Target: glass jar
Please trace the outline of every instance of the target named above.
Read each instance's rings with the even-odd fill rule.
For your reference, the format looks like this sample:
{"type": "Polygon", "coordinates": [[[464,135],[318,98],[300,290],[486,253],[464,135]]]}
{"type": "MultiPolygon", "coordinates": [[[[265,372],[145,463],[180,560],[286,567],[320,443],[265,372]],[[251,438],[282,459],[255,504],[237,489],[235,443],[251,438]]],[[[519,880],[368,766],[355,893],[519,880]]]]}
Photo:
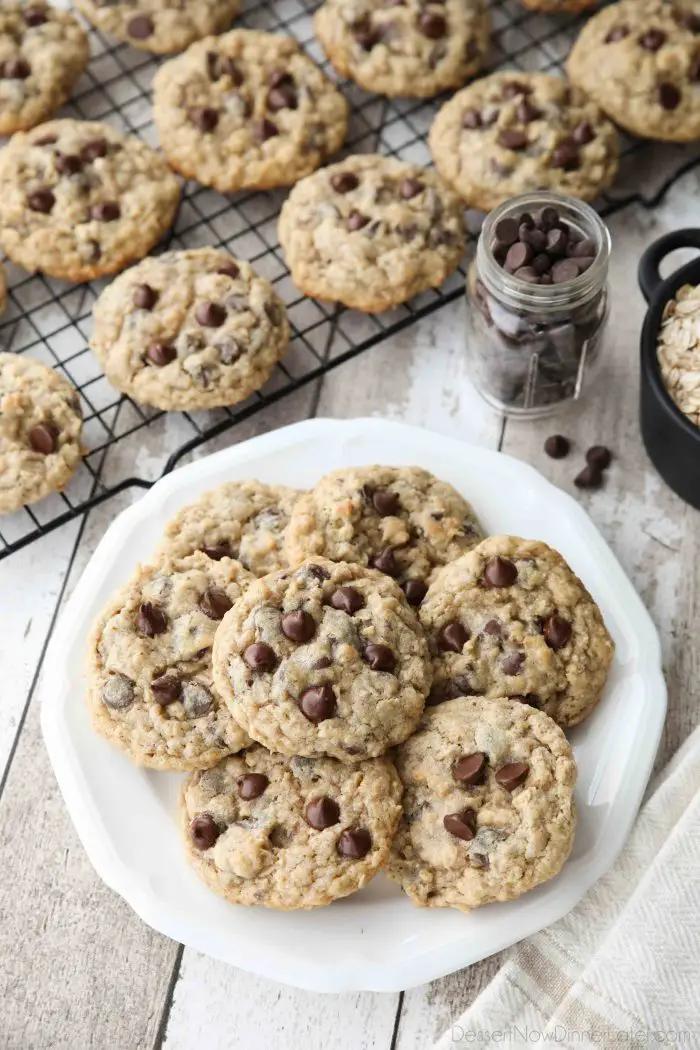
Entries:
{"type": "Polygon", "coordinates": [[[610,252],[610,236],[604,223],[590,206],[574,198],[542,191],[512,198],[492,211],[484,221],[475,257],[467,276],[467,347],[473,381],[486,402],[509,415],[536,419],[580,398],[593,381],[602,359],[604,334],[608,315],[608,293],[607,280],[610,252]],[[590,239],[596,247],[593,261],[585,272],[565,283],[531,284],[507,271],[494,255],[495,228],[504,219],[536,214],[546,207],[553,207],[574,239],[590,239]]]}

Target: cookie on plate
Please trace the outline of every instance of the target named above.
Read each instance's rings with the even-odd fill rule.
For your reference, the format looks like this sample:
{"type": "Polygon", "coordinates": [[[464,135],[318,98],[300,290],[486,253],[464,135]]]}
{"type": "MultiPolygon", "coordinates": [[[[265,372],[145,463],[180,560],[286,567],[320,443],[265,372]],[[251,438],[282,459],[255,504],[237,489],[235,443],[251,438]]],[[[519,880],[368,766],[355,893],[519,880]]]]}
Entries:
{"type": "Polygon", "coordinates": [[[334,561],[345,561],[375,568],[399,580],[411,606],[419,605],[436,570],[474,547],[483,537],[483,531],[470,504],[450,485],[419,467],[375,466],[339,469],[323,477],[313,490],[300,498],[294,508],[287,534],[286,549],[290,564],[296,564],[308,557],[320,555],[334,561]]]}
{"type": "Polygon", "coordinates": [[[434,660],[434,680],[430,704],[464,694],[495,698],[507,696],[542,709],[563,727],[577,724],[590,714],[601,697],[615,649],[597,604],[560,554],[543,543],[510,536],[492,536],[440,571],[421,605],[420,614],[434,660]]]}
{"type": "Polygon", "coordinates": [[[387,872],[419,907],[453,907],[467,911],[488,903],[515,899],[558,873],[571,851],[576,821],[573,794],[577,772],[572,751],[561,729],[547,715],[507,699],[492,703],[479,698],[458,698],[427,712],[417,732],[396,753],[397,768],[404,787],[403,816],[392,846],[387,872]]]}
{"type": "Polygon", "coordinates": [[[81,443],[82,415],[78,393],[62,375],[26,355],[0,352],[0,513],[7,513],[34,502],[54,491],[62,490],[79,465],[82,455],[81,443]]]}
{"type": "Polygon", "coordinates": [[[226,483],[205,493],[194,502],[183,507],[166,527],[159,551],[181,557],[200,549],[211,558],[234,557],[258,578],[288,565],[284,550],[284,540],[291,513],[301,492],[284,486],[265,484],[255,480],[226,483]]]}
{"type": "Polygon", "coordinates": [[[614,127],[594,102],[559,76],[514,71],[482,77],[452,97],[439,111],[430,129],[429,142],[437,170],[467,204],[488,211],[510,197],[527,192],[546,189],[589,200],[613,182],[618,166],[618,136],[614,127]]]}
{"type": "Polygon", "coordinates": [[[69,12],[52,7],[40,0],[26,4],[20,0],[4,0],[0,12],[0,135],[10,135],[17,131],[31,128],[50,117],[69,97],[74,86],[88,65],[90,51],[86,34],[78,22],[69,12]]]}
{"type": "Polygon", "coordinates": [[[583,26],[567,61],[567,72],[573,83],[582,89],[617,123],[632,134],[647,138],[684,143],[700,138],[700,2],[696,0],[680,0],[676,4],[663,0],[622,0],[602,9],[583,26]]]}
{"type": "Polygon", "coordinates": [[[117,278],[104,291],[95,304],[91,346],[113,386],[138,401],[168,411],[212,408],[239,403],[263,385],[288,346],[290,331],[285,308],[268,280],[256,274],[250,265],[214,248],[170,252],[146,259],[117,278]]]}
{"type": "Polygon", "coordinates": [[[315,32],[332,64],[341,75],[351,78],[368,91],[389,96],[430,97],[446,89],[460,86],[480,69],[488,53],[491,21],[485,0],[431,0],[427,4],[416,0],[379,4],[374,0],[325,0],[314,19],[315,32]]]}
{"type": "Polygon", "coordinates": [[[387,310],[421,292],[441,284],[458,266],[466,246],[461,201],[431,170],[378,155],[355,155],[305,178],[293,188],[280,213],[278,235],[295,285],[306,294],[372,313],[387,310]]]}
{"type": "Polygon", "coordinates": [[[212,647],[217,626],[252,577],[239,563],[227,557],[216,562],[200,552],[183,559],[162,556],[149,565],[140,567],[130,581],[114,597],[96,624],[90,643],[88,665],[88,705],[95,730],[140,765],[161,770],[187,770],[207,768],[251,743],[247,735],[234,721],[220,699],[212,677],[212,647]]]}
{"type": "Polygon", "coordinates": [[[253,188],[264,189],[290,185],[315,169],[343,145],[347,131],[348,108],[344,97],[290,37],[249,30],[236,30],[219,37],[210,37],[191,46],[184,54],[165,63],[154,78],[154,117],[161,144],[171,166],[181,174],[224,192],[253,188]]]}
{"type": "Polygon", "coordinates": [[[99,31],[113,36],[141,50],[159,54],[166,54],[181,51],[193,42],[212,33],[217,33],[229,27],[240,8],[240,0],[141,0],[75,0],[76,6],[99,31]]]}
{"type": "Polygon", "coordinates": [[[324,906],[365,886],[385,863],[400,814],[401,783],[390,760],[380,757],[350,767],[331,758],[284,757],[253,746],[238,756],[227,758],[211,770],[190,775],[182,788],[180,808],[183,838],[187,860],[211,889],[234,903],[288,910],[324,906]]]}
{"type": "Polygon", "coordinates": [[[147,254],[172,224],[180,197],[179,183],[158,154],[138,138],[124,135],[106,124],[65,119],[50,122],[26,133],[18,133],[0,153],[0,244],[12,261],[28,270],[74,281],[84,281],[115,272],[147,254]]]}
{"type": "Polygon", "coordinates": [[[397,585],[381,573],[354,565],[313,559],[296,568],[274,573],[252,583],[225,618],[217,633],[214,650],[214,671],[217,688],[235,718],[256,741],[279,753],[309,756],[328,755],[350,763],[379,755],[408,737],[420,718],[431,679],[429,652],[417,618],[397,585]]]}

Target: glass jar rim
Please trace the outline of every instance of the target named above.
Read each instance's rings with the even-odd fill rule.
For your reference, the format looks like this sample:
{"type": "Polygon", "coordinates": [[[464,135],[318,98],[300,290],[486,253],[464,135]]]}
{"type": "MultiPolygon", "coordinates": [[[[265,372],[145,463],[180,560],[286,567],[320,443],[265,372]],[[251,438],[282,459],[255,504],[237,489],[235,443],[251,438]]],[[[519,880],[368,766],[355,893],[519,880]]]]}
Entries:
{"type": "MultiPolygon", "coordinates": [[[[491,211],[484,221],[478,243],[476,260],[481,279],[492,294],[507,299],[510,305],[523,309],[555,309],[584,303],[602,288],[606,280],[611,250],[611,237],[606,225],[592,207],[579,199],[547,191],[535,191],[510,198],[491,211]],[[595,260],[589,268],[573,280],[559,284],[542,285],[526,283],[512,275],[496,261],[491,249],[495,225],[513,212],[539,211],[548,205],[572,213],[571,220],[587,228],[586,235],[595,238],[597,248],[595,260]]],[[[564,221],[570,220],[564,215],[564,221]]]]}

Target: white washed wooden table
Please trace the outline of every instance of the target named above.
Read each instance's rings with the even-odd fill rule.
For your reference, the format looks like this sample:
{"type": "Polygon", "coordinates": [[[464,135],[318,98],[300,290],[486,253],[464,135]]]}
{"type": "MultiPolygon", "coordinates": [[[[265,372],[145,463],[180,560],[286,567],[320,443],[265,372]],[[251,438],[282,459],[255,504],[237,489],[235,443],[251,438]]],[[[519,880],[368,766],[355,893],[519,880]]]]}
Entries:
{"type": "MultiPolygon", "coordinates": [[[[42,743],[34,694],[45,646],[60,607],[113,515],[139,493],[133,490],[0,563],[0,775],[0,1049],[5,1050],[340,1050],[425,1050],[490,979],[502,961],[498,957],[404,994],[317,995],[278,985],[208,959],[151,931],[94,875],[67,816],[42,743]]],[[[661,632],[670,697],[669,717],[657,765],[666,761],[696,724],[700,707],[699,586],[700,516],[673,495],[650,468],[638,435],[638,334],[645,305],[636,287],[636,263],[644,246],[661,233],[696,221],[700,177],[686,175],[654,213],[630,208],[613,217],[612,342],[607,374],[591,401],[569,415],[538,423],[507,424],[483,405],[469,383],[461,336],[461,302],[451,305],[265,411],[202,450],[199,454],[314,414],[344,418],[378,413],[526,458],[559,486],[576,493],[572,481],[588,445],[604,442],[616,456],[604,489],[581,498],[640,592],[661,632]],[[550,461],[542,452],[544,437],[557,430],[575,440],[574,454],[564,461],[550,461]]]]}

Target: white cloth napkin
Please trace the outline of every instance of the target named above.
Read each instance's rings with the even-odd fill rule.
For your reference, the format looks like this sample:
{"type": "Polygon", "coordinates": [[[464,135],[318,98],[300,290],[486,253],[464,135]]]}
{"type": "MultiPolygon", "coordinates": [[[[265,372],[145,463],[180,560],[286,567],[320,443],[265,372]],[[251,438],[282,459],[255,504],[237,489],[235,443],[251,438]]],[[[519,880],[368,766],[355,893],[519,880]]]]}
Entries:
{"type": "Polygon", "coordinates": [[[580,1050],[619,1048],[641,1050],[657,1047],[700,1048],[700,726],[688,739],[656,781],[619,859],[573,911],[549,928],[516,946],[494,980],[436,1044],[435,1050],[452,1050],[475,1046],[573,1046],[580,1050]]]}

